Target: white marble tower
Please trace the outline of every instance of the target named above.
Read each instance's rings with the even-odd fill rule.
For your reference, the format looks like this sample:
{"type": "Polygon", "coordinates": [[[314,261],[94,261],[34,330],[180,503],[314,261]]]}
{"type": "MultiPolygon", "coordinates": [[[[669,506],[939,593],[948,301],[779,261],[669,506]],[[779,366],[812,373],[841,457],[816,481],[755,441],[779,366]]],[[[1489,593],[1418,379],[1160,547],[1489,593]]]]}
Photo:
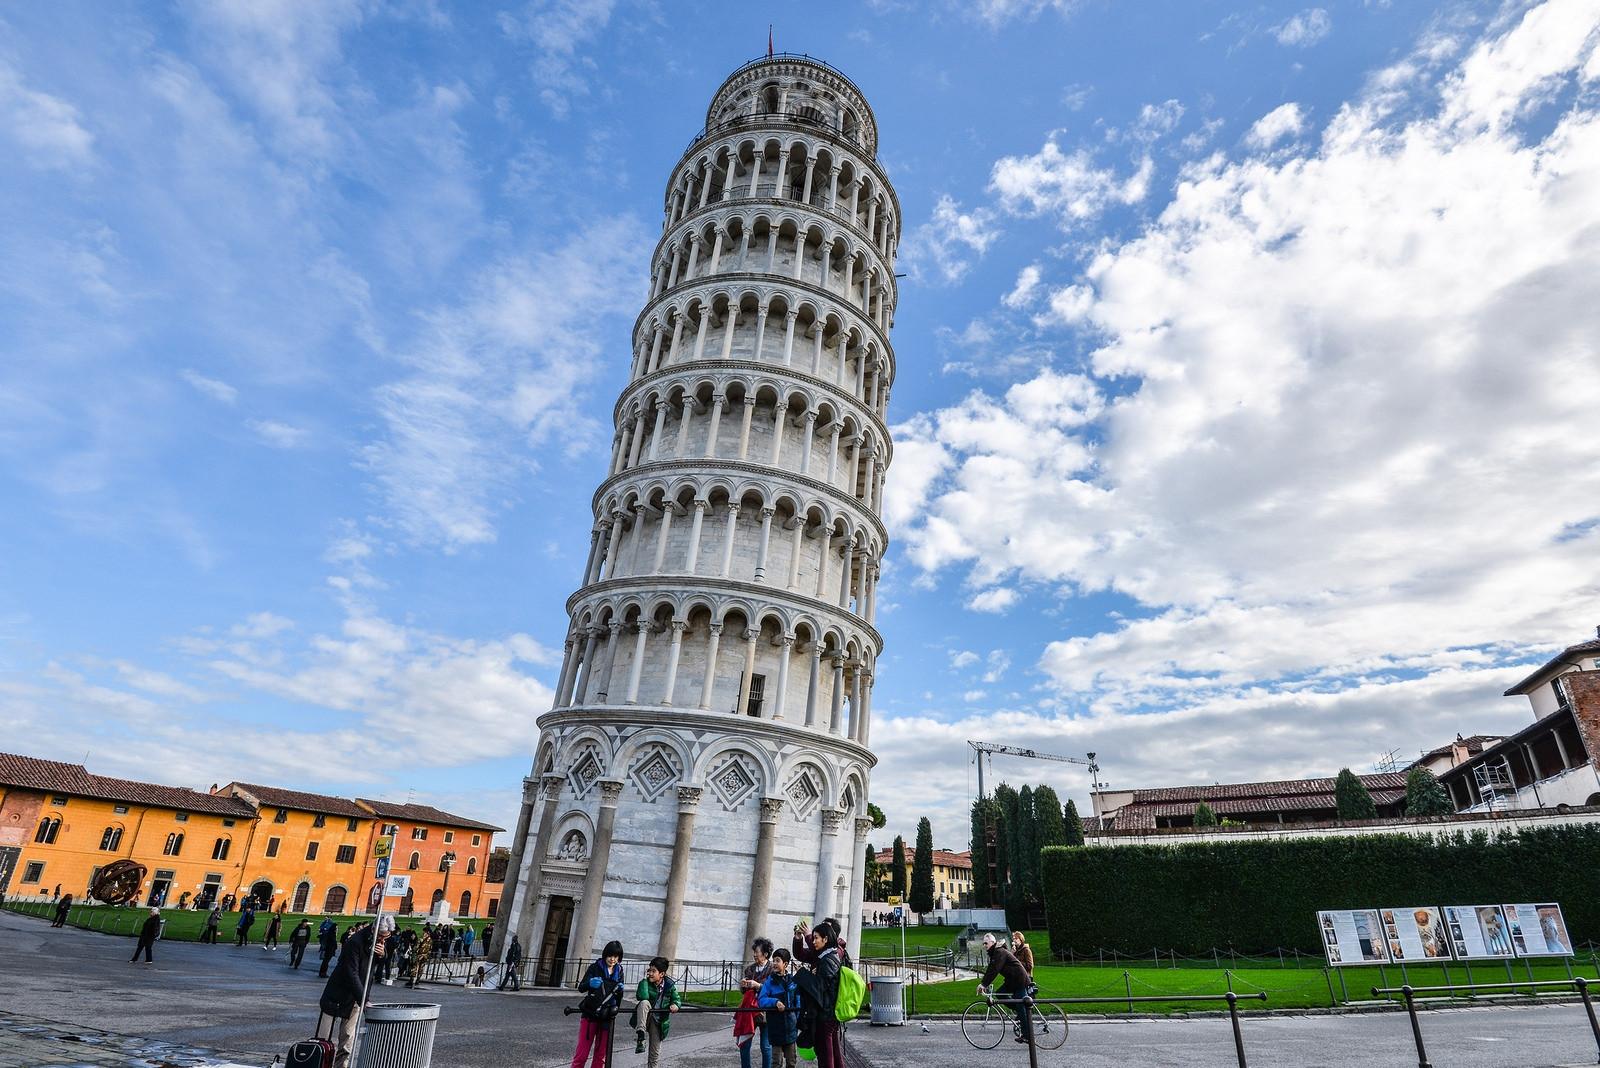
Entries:
{"type": "Polygon", "coordinates": [[[888,537],[879,515],[891,444],[884,419],[895,365],[888,337],[897,297],[893,266],[900,233],[898,200],[878,164],[876,123],[862,92],[843,74],[815,59],[780,54],[741,66],[715,92],[705,123],[667,179],[662,235],[651,256],[651,284],[633,332],[631,375],[614,408],[616,430],[608,476],[593,494],[595,520],[583,583],[566,603],[571,622],[554,707],[546,714],[515,837],[503,905],[529,956],[588,960],[611,937],[622,940],[630,957],[660,953],[678,960],[739,960],[756,934],[784,939],[796,918],[837,915],[855,944],[862,891],[873,677],[883,640],[873,625],[875,590],[888,537]]]}

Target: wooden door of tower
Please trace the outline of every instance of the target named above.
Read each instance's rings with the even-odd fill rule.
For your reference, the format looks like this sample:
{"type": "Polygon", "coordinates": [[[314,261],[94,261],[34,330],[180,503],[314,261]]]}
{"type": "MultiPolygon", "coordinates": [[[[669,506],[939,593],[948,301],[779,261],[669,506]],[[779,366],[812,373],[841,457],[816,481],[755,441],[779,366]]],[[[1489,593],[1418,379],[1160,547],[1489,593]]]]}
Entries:
{"type": "Polygon", "coordinates": [[[551,898],[545,929],[538,956],[535,984],[540,986],[555,987],[560,985],[565,971],[565,961],[575,908],[573,898],[560,896],[551,898]]]}

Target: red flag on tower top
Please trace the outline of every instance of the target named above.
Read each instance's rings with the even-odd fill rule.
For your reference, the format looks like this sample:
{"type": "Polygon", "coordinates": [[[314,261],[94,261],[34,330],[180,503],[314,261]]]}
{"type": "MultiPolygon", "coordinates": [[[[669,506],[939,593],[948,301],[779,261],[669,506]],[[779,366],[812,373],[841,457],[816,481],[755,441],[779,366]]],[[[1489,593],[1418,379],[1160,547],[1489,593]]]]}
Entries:
{"type": "Polygon", "coordinates": [[[768,43],[767,56],[770,57],[774,55],[773,33],[772,24],[769,24],[769,39],[768,43]]]}

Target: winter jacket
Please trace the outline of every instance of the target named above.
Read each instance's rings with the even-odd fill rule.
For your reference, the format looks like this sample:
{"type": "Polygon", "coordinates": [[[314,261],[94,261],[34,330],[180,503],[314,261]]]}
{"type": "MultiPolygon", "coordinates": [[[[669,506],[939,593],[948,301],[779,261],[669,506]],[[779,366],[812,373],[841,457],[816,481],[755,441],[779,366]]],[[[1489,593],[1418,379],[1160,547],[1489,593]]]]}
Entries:
{"type": "Polygon", "coordinates": [[[766,1023],[769,1042],[773,1045],[787,1045],[795,1043],[799,1029],[800,1005],[800,994],[793,976],[771,974],[765,979],[757,997],[757,1005],[766,1011],[766,1023]]]}
{"type": "Polygon", "coordinates": [[[1012,951],[1029,976],[1033,975],[1035,964],[1034,955],[1032,949],[1027,943],[1023,943],[1012,951]]]}
{"type": "MultiPolygon", "coordinates": [[[[756,1033],[758,1020],[761,1014],[757,1012],[741,1011],[733,1014],[733,1034],[736,1041],[746,1036],[752,1036],[756,1033]]],[[[747,989],[742,992],[739,1009],[746,1010],[757,1008],[757,990],[747,989]]]]}
{"type": "Polygon", "coordinates": [[[608,968],[603,958],[599,958],[590,964],[578,986],[584,995],[579,1009],[584,1019],[604,1023],[615,1017],[620,1009],[623,993],[623,974],[620,963],[613,968],[608,968]]]}
{"type": "Polygon", "coordinates": [[[370,925],[350,935],[341,949],[338,961],[324,988],[319,1007],[323,1013],[342,1019],[347,1018],[356,1005],[366,997],[367,964],[374,936],[373,930],[370,925]]]}
{"type": "Polygon", "coordinates": [[[309,942],[311,935],[309,923],[304,920],[291,931],[290,937],[290,941],[292,945],[303,947],[309,942]]]}
{"type": "Polygon", "coordinates": [[[997,974],[1004,979],[1003,993],[1019,998],[1032,984],[1031,978],[1015,955],[998,944],[988,949],[989,965],[983,977],[981,985],[992,989],[991,985],[997,974]]]}
{"type": "Polygon", "coordinates": [[[139,946],[153,945],[158,938],[162,921],[159,916],[149,916],[144,922],[141,928],[138,940],[139,946]]]}
{"type": "Polygon", "coordinates": [[[646,978],[640,980],[635,994],[640,1002],[647,1002],[656,1011],[652,1013],[652,1021],[657,1028],[660,1038],[665,1039],[670,1031],[670,1007],[682,1006],[682,997],[671,977],[663,977],[661,985],[657,987],[646,978]]]}

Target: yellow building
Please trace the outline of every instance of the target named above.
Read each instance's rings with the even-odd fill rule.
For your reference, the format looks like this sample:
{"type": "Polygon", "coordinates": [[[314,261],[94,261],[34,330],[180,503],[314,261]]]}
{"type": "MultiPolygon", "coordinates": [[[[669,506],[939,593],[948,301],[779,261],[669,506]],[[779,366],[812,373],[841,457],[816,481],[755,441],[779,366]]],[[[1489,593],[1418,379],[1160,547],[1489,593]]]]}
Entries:
{"type": "Polygon", "coordinates": [[[233,782],[212,791],[216,795],[249,804],[257,815],[246,851],[245,869],[237,885],[229,889],[239,898],[253,897],[260,907],[275,908],[287,901],[290,911],[340,913],[365,909],[364,899],[370,888],[363,883],[364,864],[372,850],[375,825],[373,814],[352,800],[262,785],[233,782]]]}
{"type": "MultiPolygon", "coordinates": [[[[932,854],[935,907],[948,907],[959,906],[965,897],[972,892],[972,864],[970,851],[958,852],[935,849],[932,854]]],[[[905,900],[909,898],[914,851],[908,848],[906,852],[906,885],[898,889],[890,887],[889,896],[905,900]]],[[[877,852],[876,861],[887,869],[893,863],[893,849],[887,849],[877,852]]]]}
{"type": "Polygon", "coordinates": [[[16,895],[72,894],[81,901],[99,870],[116,860],[133,859],[146,866],[148,873],[140,891],[139,903],[171,906],[220,896],[239,881],[256,816],[254,807],[241,800],[203,792],[93,775],[84,766],[0,753],[0,893],[16,895]]]}

